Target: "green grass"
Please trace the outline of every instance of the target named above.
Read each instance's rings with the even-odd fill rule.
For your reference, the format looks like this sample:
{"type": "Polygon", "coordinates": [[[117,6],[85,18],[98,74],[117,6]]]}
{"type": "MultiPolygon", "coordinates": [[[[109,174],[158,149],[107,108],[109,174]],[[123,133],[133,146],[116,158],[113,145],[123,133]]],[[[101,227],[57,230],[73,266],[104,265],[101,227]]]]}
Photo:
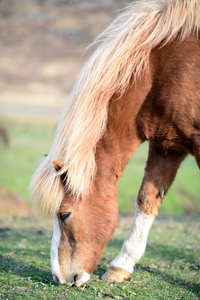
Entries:
{"type": "Polygon", "coordinates": [[[0,145],[0,162],[1,166],[0,173],[0,187],[3,187],[14,193],[20,194],[26,201],[30,202],[30,198],[28,190],[28,186],[30,182],[31,177],[36,168],[37,168],[38,162],[49,150],[54,137],[55,122],[50,122],[45,124],[40,122],[35,121],[35,122],[12,121],[8,120],[3,122],[3,127],[7,129],[9,140],[9,148],[4,147],[2,143],[0,145]]]}
{"type": "MultiPolygon", "coordinates": [[[[110,261],[118,254],[130,226],[132,218],[123,214],[119,222],[119,226],[112,239],[107,245],[98,267],[90,281],[81,287],[72,287],[60,286],[53,283],[51,274],[49,256],[52,231],[52,221],[46,220],[42,221],[37,219],[18,219],[2,220],[0,226],[0,299],[109,299],[199,299],[200,295],[199,260],[200,253],[199,242],[199,216],[163,216],[154,223],[149,239],[145,255],[136,266],[135,271],[130,280],[122,284],[110,284],[99,279],[107,269],[110,261]]],[[[29,203],[28,185],[32,174],[37,166],[37,162],[44,154],[48,152],[52,143],[55,129],[55,122],[42,123],[38,121],[32,122],[4,120],[3,125],[7,130],[10,138],[10,145],[7,149],[0,143],[0,189],[6,189],[12,193],[21,195],[29,203]]],[[[165,200],[161,208],[162,213],[178,213],[186,211],[195,212],[200,212],[199,205],[199,172],[193,158],[189,158],[185,161],[180,170],[175,183],[165,200]]],[[[121,211],[126,212],[133,211],[134,202],[143,176],[143,171],[147,155],[147,145],[143,144],[139,149],[128,165],[119,184],[119,206],[121,211]]]]}
{"type": "Polygon", "coordinates": [[[68,287],[54,284],[52,280],[49,258],[50,247],[52,231],[52,222],[48,220],[43,221],[34,219],[27,219],[5,220],[1,222],[0,239],[0,298],[3,299],[170,299],[199,299],[200,295],[200,263],[199,259],[200,255],[199,233],[200,225],[198,216],[191,216],[185,215],[183,216],[169,217],[165,216],[156,220],[150,233],[146,253],[136,266],[135,270],[130,279],[122,284],[117,284],[105,282],[99,279],[107,269],[110,261],[118,254],[130,224],[132,218],[128,216],[121,216],[118,227],[111,241],[107,244],[102,258],[97,268],[89,282],[80,287],[68,287]]]}
{"type": "MultiPolygon", "coordinates": [[[[200,173],[195,160],[193,156],[188,156],[182,164],[178,171],[176,178],[173,184],[165,198],[162,205],[161,204],[160,213],[177,214],[184,213],[200,213],[200,173]]],[[[139,148],[136,153],[131,159],[125,170],[123,175],[119,182],[119,190],[118,194],[119,202],[119,207],[121,211],[130,211],[130,209],[134,210],[134,202],[137,196],[144,174],[145,163],[147,159],[148,151],[148,143],[143,143],[139,148]]]]}
{"type": "MultiPolygon", "coordinates": [[[[27,203],[31,201],[28,191],[28,187],[31,176],[36,168],[38,161],[42,158],[44,153],[48,153],[54,138],[55,125],[55,121],[43,123],[39,120],[31,121],[21,121],[6,119],[0,125],[7,129],[10,140],[10,147],[6,149],[0,142],[0,188],[5,188],[10,192],[18,194],[24,198],[27,203]]],[[[183,163],[179,170],[175,181],[164,201],[159,212],[168,214],[175,213],[200,213],[200,174],[194,158],[190,156],[183,163]]],[[[122,177],[119,182],[118,200],[120,211],[125,212],[134,212],[134,203],[143,177],[145,162],[147,158],[148,144],[146,143],[139,147],[138,151],[130,161],[124,172],[122,177]]]]}

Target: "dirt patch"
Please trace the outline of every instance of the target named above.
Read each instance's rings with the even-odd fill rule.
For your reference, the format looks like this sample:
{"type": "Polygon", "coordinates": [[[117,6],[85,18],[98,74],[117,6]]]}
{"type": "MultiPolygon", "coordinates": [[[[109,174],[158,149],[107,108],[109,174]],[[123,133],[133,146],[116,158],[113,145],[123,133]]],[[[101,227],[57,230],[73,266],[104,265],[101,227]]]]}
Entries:
{"type": "Polygon", "coordinates": [[[6,218],[6,219],[18,217],[34,217],[35,215],[35,210],[31,205],[27,204],[24,200],[19,194],[13,193],[9,191],[5,188],[1,188],[3,189],[0,189],[0,219],[2,219],[6,218]]]}

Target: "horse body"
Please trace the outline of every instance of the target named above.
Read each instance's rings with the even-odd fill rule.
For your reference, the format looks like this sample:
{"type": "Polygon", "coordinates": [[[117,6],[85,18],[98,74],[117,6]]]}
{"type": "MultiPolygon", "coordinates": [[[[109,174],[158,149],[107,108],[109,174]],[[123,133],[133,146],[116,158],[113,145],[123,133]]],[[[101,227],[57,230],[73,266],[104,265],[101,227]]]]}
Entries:
{"type": "MultiPolygon", "coordinates": [[[[100,89],[96,103],[91,101],[88,112],[81,111],[83,124],[81,142],[85,136],[87,142],[84,149],[77,140],[76,156],[79,152],[79,161],[73,164],[73,158],[68,159],[68,167],[64,157],[68,155],[69,151],[64,154],[64,141],[71,150],[77,136],[72,127],[66,132],[63,121],[67,115],[63,114],[53,149],[33,177],[32,186],[33,193],[43,210],[55,212],[55,225],[52,243],[51,258],[52,272],[55,280],[68,285],[74,284],[79,285],[88,280],[96,267],[101,256],[104,246],[115,230],[118,218],[117,197],[117,182],[130,158],[135,152],[141,143],[148,139],[150,145],[147,163],[143,180],[136,203],[136,210],[132,226],[119,254],[111,263],[110,268],[102,278],[109,280],[120,282],[129,277],[135,264],[144,253],[149,230],[165,195],[173,182],[180,164],[189,153],[195,156],[198,165],[200,168],[200,42],[198,36],[198,26],[200,22],[199,1],[182,1],[149,1],[149,12],[143,20],[143,11],[146,11],[146,2],[141,0],[142,6],[138,9],[139,3],[133,4],[133,8],[137,8],[143,24],[152,25],[149,36],[144,32],[144,36],[140,35],[142,45],[135,45],[135,54],[134,59],[138,59],[137,65],[133,64],[131,52],[127,55],[126,48],[122,54],[119,49],[113,60],[114,65],[119,64],[118,54],[122,56],[121,69],[117,66],[118,74],[113,75],[110,81],[111,89],[105,92],[100,78],[100,89]],[[83,182],[79,181],[81,191],[85,181],[84,171],[88,180],[87,184],[90,188],[78,196],[70,189],[76,169],[82,176],[83,182]],[[181,17],[178,24],[169,17],[169,24],[166,25],[167,16],[171,13],[179,13],[181,17]],[[153,18],[156,14],[157,5],[164,5],[159,9],[158,24],[153,18]],[[160,17],[164,27],[163,31],[169,31],[166,35],[160,33],[160,17]],[[120,83],[119,78],[125,79],[124,88],[117,88],[120,83]],[[61,148],[59,153],[55,148],[58,141],[61,148]],[[64,138],[70,134],[71,144],[64,138]],[[142,71],[136,80],[134,73],[138,74],[138,70],[142,71]],[[89,167],[81,161],[88,159],[89,167]],[[89,178],[88,170],[93,173],[89,178]],[[158,43],[153,47],[154,39],[158,43]],[[94,128],[94,119],[98,128],[94,128]],[[86,129],[89,119],[90,127],[86,129]],[[159,30],[157,37],[155,29],[159,30]],[[52,193],[52,188],[58,192],[52,193]],[[188,9],[184,16],[183,11],[188,9]],[[114,77],[116,82],[111,82],[114,77]],[[64,163],[54,160],[59,159],[64,163]]],[[[89,69],[95,77],[97,73],[93,68],[101,59],[101,55],[89,69]]],[[[106,76],[110,72],[107,65],[102,65],[106,70],[100,77],[106,76]]],[[[75,129],[81,125],[80,119],[76,118],[75,129]]],[[[70,109],[78,109],[72,100],[70,109]]],[[[125,35],[119,43],[127,44],[125,35]]],[[[88,89],[90,90],[90,84],[87,80],[88,89]]],[[[126,23],[123,17],[120,22],[126,23]]]]}
{"type": "Polygon", "coordinates": [[[199,115],[200,111],[200,105],[199,101],[200,97],[199,89],[200,81],[200,64],[199,60],[200,54],[200,42],[193,36],[186,38],[182,43],[173,42],[169,44],[161,49],[155,51],[152,55],[156,59],[152,59],[155,70],[153,74],[153,84],[150,91],[143,104],[140,112],[137,118],[137,127],[141,138],[149,140],[152,143],[161,146],[166,149],[170,149],[190,153],[194,156],[196,152],[194,145],[198,144],[200,123],[199,115]]]}

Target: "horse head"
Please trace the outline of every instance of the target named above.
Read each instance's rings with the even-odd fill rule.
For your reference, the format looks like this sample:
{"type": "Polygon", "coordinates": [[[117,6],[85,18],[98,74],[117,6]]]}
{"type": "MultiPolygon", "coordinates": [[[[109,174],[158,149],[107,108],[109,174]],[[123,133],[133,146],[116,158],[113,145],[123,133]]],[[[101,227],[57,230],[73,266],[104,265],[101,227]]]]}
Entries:
{"type": "MultiPolygon", "coordinates": [[[[116,227],[118,218],[118,208],[116,200],[112,201],[107,201],[106,196],[102,201],[102,196],[97,188],[94,187],[87,199],[77,201],[71,197],[69,193],[64,191],[63,195],[63,200],[54,220],[54,230],[51,249],[51,264],[54,281],[58,282],[62,284],[70,285],[74,284],[79,286],[88,280],[96,267],[101,257],[105,245],[112,235],[116,227]]],[[[62,162],[54,161],[55,170],[59,172],[63,166],[62,162]]],[[[59,177],[64,186],[65,183],[66,174],[59,177]]]]}

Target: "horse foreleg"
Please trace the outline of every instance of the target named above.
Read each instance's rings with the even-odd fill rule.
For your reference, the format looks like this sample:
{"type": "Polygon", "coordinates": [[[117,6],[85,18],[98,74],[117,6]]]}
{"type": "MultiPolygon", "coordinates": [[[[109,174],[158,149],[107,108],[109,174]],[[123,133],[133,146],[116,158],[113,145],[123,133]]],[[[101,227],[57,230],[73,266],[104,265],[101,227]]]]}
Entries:
{"type": "Polygon", "coordinates": [[[135,265],[143,255],[145,251],[148,234],[155,217],[158,213],[159,208],[163,198],[171,185],[176,175],[179,166],[183,159],[185,158],[186,154],[174,152],[168,152],[159,149],[154,146],[150,145],[148,159],[143,180],[136,203],[136,208],[134,218],[130,229],[119,254],[111,263],[109,270],[103,275],[102,279],[108,280],[114,282],[121,282],[129,277],[133,271],[135,265]]]}

